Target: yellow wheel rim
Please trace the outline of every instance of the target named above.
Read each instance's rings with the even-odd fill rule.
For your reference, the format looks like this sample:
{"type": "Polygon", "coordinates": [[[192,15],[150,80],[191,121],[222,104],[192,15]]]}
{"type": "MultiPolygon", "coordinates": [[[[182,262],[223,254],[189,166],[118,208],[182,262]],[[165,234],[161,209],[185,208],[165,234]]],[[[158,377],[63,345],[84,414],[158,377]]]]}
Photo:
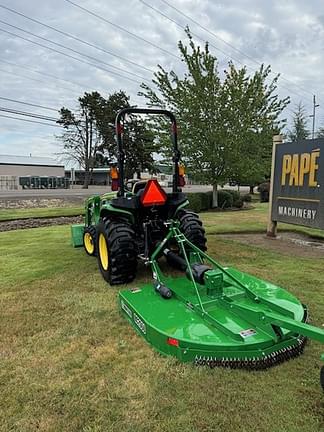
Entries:
{"type": "Polygon", "coordinates": [[[100,260],[102,267],[105,271],[108,270],[108,252],[107,243],[105,238],[103,234],[101,233],[99,236],[99,254],[100,260]]]}
{"type": "Polygon", "coordinates": [[[84,234],[84,246],[89,255],[94,253],[94,245],[93,240],[91,234],[87,232],[87,233],[84,234]]]}

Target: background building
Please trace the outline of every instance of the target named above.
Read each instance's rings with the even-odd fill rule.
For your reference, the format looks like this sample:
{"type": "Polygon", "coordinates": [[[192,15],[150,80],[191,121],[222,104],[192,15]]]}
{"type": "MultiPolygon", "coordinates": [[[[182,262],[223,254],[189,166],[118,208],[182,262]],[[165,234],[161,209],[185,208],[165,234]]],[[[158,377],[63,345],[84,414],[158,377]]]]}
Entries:
{"type": "Polygon", "coordinates": [[[51,158],[27,156],[9,155],[0,155],[0,189],[5,190],[18,189],[19,185],[19,178],[26,177],[64,177],[65,173],[63,165],[51,158]]]}
{"type": "MultiPolygon", "coordinates": [[[[94,168],[91,177],[89,184],[92,185],[100,185],[102,186],[111,184],[110,173],[110,167],[105,167],[103,168],[94,168]]],[[[73,184],[82,185],[84,182],[85,177],[85,173],[84,169],[69,169],[65,171],[65,175],[73,184]]]]}

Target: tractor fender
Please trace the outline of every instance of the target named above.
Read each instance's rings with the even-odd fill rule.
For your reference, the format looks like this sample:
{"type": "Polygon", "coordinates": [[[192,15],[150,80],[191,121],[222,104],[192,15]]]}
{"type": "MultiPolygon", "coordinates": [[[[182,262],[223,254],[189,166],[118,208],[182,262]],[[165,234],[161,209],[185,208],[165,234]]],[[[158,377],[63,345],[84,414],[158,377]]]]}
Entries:
{"type": "Polygon", "coordinates": [[[101,206],[100,215],[101,219],[110,215],[118,216],[122,216],[125,218],[129,219],[132,224],[135,223],[135,219],[133,214],[130,212],[126,210],[117,208],[112,206],[110,203],[107,203],[101,206]]]}
{"type": "Polygon", "coordinates": [[[177,207],[175,212],[174,215],[175,217],[179,211],[184,208],[188,206],[189,205],[189,201],[188,199],[182,203],[177,207]]]}

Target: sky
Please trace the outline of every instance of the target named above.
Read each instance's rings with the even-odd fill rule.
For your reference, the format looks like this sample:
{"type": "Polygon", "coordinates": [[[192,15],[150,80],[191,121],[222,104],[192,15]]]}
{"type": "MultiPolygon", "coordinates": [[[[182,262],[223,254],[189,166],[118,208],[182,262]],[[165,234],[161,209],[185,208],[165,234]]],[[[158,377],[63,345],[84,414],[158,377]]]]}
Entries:
{"type": "Polygon", "coordinates": [[[2,117],[18,115],[2,112],[2,108],[26,111],[56,118],[62,105],[73,110],[76,106],[77,98],[86,91],[98,91],[105,96],[121,89],[130,95],[132,104],[144,107],[144,100],[137,94],[144,79],[149,85],[159,63],[167,70],[173,70],[181,76],[184,72],[184,66],[179,57],[177,42],[186,39],[183,28],[188,24],[194,36],[195,41],[202,45],[206,41],[210,42],[210,51],[218,58],[220,70],[224,70],[231,59],[238,68],[246,65],[251,74],[263,63],[271,66],[274,75],[280,73],[278,92],[281,97],[290,96],[292,102],[284,114],[291,122],[292,112],[300,101],[304,104],[307,114],[312,114],[313,93],[319,106],[316,110],[316,128],[324,125],[324,90],[322,85],[324,64],[324,2],[316,0],[271,0],[228,0],[224,2],[213,0],[51,0],[0,0],[0,154],[46,156],[56,157],[60,150],[60,143],[56,136],[60,134],[60,128],[46,124],[39,124],[2,117]],[[6,100],[10,99],[42,106],[50,109],[39,108],[6,100]],[[77,41],[61,31],[83,41],[77,41]]]}

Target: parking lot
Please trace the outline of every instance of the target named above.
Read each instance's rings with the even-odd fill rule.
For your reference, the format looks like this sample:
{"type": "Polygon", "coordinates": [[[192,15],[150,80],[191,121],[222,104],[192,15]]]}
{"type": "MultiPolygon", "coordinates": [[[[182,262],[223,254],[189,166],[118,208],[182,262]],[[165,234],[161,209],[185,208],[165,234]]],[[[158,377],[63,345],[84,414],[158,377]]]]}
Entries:
{"type": "MultiPolygon", "coordinates": [[[[68,189],[25,189],[5,191],[0,191],[0,200],[36,199],[39,198],[47,199],[56,198],[66,199],[72,198],[85,198],[94,194],[102,194],[106,192],[110,192],[111,188],[108,186],[91,186],[87,189],[83,189],[82,186],[76,185],[68,189]]],[[[191,193],[211,191],[213,186],[207,185],[188,185],[183,188],[183,192],[191,193]]],[[[240,189],[241,193],[249,193],[249,187],[245,186],[241,186],[240,189]]],[[[230,189],[237,189],[237,187],[232,187],[227,185],[223,188],[230,189]]],[[[171,188],[166,188],[166,192],[171,192],[171,188]]]]}

